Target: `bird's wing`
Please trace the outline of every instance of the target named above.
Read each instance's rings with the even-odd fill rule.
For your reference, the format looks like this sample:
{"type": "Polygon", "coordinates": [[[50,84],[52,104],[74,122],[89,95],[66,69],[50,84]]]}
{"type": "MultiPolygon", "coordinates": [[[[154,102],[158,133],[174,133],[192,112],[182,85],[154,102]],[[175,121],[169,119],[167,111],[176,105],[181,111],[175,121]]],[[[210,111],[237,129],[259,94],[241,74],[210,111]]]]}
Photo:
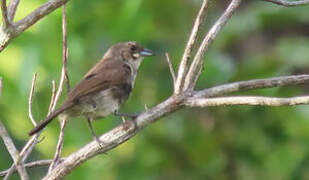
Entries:
{"type": "Polygon", "coordinates": [[[68,94],[67,98],[63,104],[72,103],[70,102],[78,101],[80,98],[90,94],[93,93],[115,86],[125,84],[130,84],[131,86],[131,69],[128,65],[121,61],[113,60],[109,60],[111,61],[105,61],[104,63],[100,63],[100,62],[92,69],[88,72],[72,91],[68,94]]]}

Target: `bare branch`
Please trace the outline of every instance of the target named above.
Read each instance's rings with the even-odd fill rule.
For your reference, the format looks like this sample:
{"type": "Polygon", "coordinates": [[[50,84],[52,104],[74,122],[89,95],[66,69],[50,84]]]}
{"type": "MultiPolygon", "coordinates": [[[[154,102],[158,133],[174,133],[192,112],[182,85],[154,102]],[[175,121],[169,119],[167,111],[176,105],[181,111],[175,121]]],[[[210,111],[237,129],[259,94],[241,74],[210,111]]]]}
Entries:
{"type": "Polygon", "coordinates": [[[63,147],[64,137],[64,129],[66,125],[67,120],[65,119],[61,119],[60,122],[61,127],[59,136],[57,145],[56,150],[53,161],[52,162],[50,165],[48,172],[50,172],[54,169],[56,165],[60,163],[60,158],[63,147]]]}
{"type": "Polygon", "coordinates": [[[35,85],[37,77],[37,75],[38,74],[34,73],[32,83],[31,89],[29,97],[28,106],[28,114],[31,121],[34,126],[38,125],[37,124],[33,116],[32,111],[33,93],[34,94],[35,85]]]}
{"type": "Polygon", "coordinates": [[[2,77],[0,77],[0,98],[1,100],[2,92],[2,77]]]}
{"type": "Polygon", "coordinates": [[[227,97],[207,98],[198,99],[196,98],[189,98],[184,101],[185,106],[196,107],[201,107],[218,106],[239,105],[249,105],[270,106],[289,106],[296,105],[309,104],[309,96],[305,96],[286,98],[271,97],[251,96],[235,96],[231,97],[227,97]]]}
{"type": "Polygon", "coordinates": [[[294,75],[290,76],[285,76],[273,78],[261,79],[245,81],[236,82],[228,84],[225,84],[217,86],[200,91],[195,92],[193,97],[197,98],[208,97],[212,97],[219,96],[230,93],[235,92],[254,89],[265,88],[269,88],[282,86],[286,86],[302,84],[309,82],[309,75],[294,75]]]}
{"type": "Polygon", "coordinates": [[[20,0],[10,0],[8,8],[8,18],[10,22],[13,22],[16,12],[17,8],[19,4],[20,0]]]}
{"type": "Polygon", "coordinates": [[[8,27],[9,25],[10,27],[10,23],[8,19],[7,6],[6,0],[1,0],[1,4],[2,18],[2,23],[4,24],[2,24],[4,27],[4,29],[8,27]]]}
{"type": "Polygon", "coordinates": [[[49,0],[44,4],[22,19],[15,24],[16,28],[16,31],[19,33],[23,32],[25,30],[42,18],[50,13],[67,2],[69,1],[67,0],[49,0]]]}
{"type": "MultiPolygon", "coordinates": [[[[27,168],[31,168],[36,167],[45,166],[49,165],[52,161],[53,160],[37,160],[39,161],[35,161],[28,163],[24,164],[24,167],[27,168]]],[[[0,177],[2,177],[6,175],[9,171],[10,170],[4,170],[6,171],[1,171],[0,173],[0,177]]],[[[65,159],[63,158],[59,160],[63,161],[65,159]]],[[[15,169],[13,173],[16,172],[16,169],[15,169]]]]}
{"type": "Polygon", "coordinates": [[[49,107],[47,116],[52,112],[52,108],[54,103],[55,103],[56,91],[56,87],[55,80],[52,80],[52,92],[51,99],[49,107]]]}
{"type": "MultiPolygon", "coordinates": [[[[0,52],[8,45],[10,41],[16,37],[21,33],[34,24],[39,20],[47,15],[56,9],[69,1],[70,0],[49,0],[47,2],[19,21],[13,24],[11,28],[6,30],[1,29],[0,32],[0,52]]],[[[18,5],[18,4],[17,0],[15,3],[11,5],[12,11],[14,14],[18,5]]],[[[14,16],[12,13],[12,17],[14,16]]]]}
{"type": "MultiPolygon", "coordinates": [[[[63,39],[63,60],[62,58],[63,66],[63,71],[64,75],[63,78],[65,79],[67,87],[67,93],[69,93],[70,89],[69,76],[68,78],[67,67],[68,54],[67,39],[67,30],[66,11],[66,6],[64,3],[62,11],[62,29],[63,35],[62,33],[63,39]]],[[[52,163],[51,163],[49,168],[48,173],[52,171],[59,162],[61,154],[63,148],[64,136],[64,130],[66,123],[67,119],[65,118],[60,120],[60,125],[61,127],[55,154],[52,163]]],[[[58,90],[61,88],[63,88],[63,85],[61,85],[58,90]]]]}
{"type": "Polygon", "coordinates": [[[70,91],[70,85],[69,78],[67,70],[68,53],[67,38],[67,29],[66,12],[66,6],[64,3],[62,11],[62,22],[63,44],[63,66],[65,70],[65,78],[66,82],[67,92],[68,94],[70,91]]]}
{"type": "Polygon", "coordinates": [[[194,45],[195,45],[198,33],[201,25],[203,21],[208,4],[208,0],[204,0],[196,18],[188,41],[186,45],[180,65],[179,64],[178,75],[177,80],[175,85],[176,85],[174,90],[176,94],[179,94],[183,87],[184,82],[188,69],[188,65],[187,65],[190,58],[191,53],[194,45]]]}
{"type": "MultiPolygon", "coordinates": [[[[9,153],[13,160],[21,179],[24,180],[28,180],[29,178],[29,177],[23,165],[23,163],[19,163],[19,153],[14,144],[8,133],[5,128],[1,121],[0,122],[0,135],[9,153]]],[[[8,175],[4,178],[7,179],[8,179],[9,175],[8,175]]]]}
{"type": "Polygon", "coordinates": [[[199,75],[200,70],[202,67],[203,62],[203,58],[205,53],[216,37],[217,35],[231,17],[237,8],[241,4],[242,0],[232,0],[228,7],[225,11],[212,27],[206,35],[203,40],[195,56],[191,65],[188,73],[185,80],[184,89],[185,91],[189,89],[189,90],[193,90],[196,80],[199,75]]]}
{"type": "Polygon", "coordinates": [[[176,78],[175,72],[173,66],[169,57],[168,53],[165,53],[165,56],[169,67],[170,71],[173,81],[174,88],[175,88],[176,78]]]}
{"type": "Polygon", "coordinates": [[[264,1],[271,2],[275,4],[284,6],[289,7],[293,6],[302,5],[309,4],[309,0],[302,0],[294,1],[278,0],[262,0],[264,1]]]}

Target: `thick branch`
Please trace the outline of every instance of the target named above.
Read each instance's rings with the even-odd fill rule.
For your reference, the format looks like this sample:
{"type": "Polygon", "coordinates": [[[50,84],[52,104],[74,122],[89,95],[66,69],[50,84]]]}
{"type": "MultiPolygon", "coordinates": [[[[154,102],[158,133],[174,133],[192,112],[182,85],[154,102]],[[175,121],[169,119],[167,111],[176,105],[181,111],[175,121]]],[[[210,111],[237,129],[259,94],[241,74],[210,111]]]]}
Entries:
{"type": "Polygon", "coordinates": [[[203,21],[204,17],[208,4],[208,0],[204,0],[196,18],[188,41],[185,48],[181,62],[179,66],[178,73],[178,75],[174,90],[176,94],[179,94],[181,91],[182,90],[186,74],[187,74],[188,68],[188,63],[193,47],[196,42],[197,36],[201,25],[203,21]]]}
{"type": "Polygon", "coordinates": [[[309,4],[309,0],[302,0],[294,1],[278,0],[262,0],[264,1],[271,2],[275,4],[284,6],[288,7],[293,6],[302,5],[309,4]]]}
{"type": "Polygon", "coordinates": [[[191,65],[188,73],[186,77],[184,86],[184,90],[188,90],[188,89],[192,90],[198,77],[200,74],[202,66],[203,58],[206,51],[212,43],[216,37],[217,35],[231,17],[232,15],[240,4],[242,0],[232,0],[228,7],[225,11],[212,27],[206,35],[203,40],[195,56],[191,65]]]}
{"type": "Polygon", "coordinates": [[[286,98],[271,97],[249,96],[236,96],[232,97],[226,97],[208,98],[204,98],[200,99],[196,98],[189,98],[184,101],[185,106],[196,107],[201,107],[218,106],[239,105],[249,105],[270,106],[287,106],[296,105],[309,104],[309,96],[305,96],[286,98]]]}
{"type": "Polygon", "coordinates": [[[0,122],[0,135],[9,153],[13,160],[21,179],[25,180],[29,179],[28,175],[24,167],[23,168],[23,163],[19,163],[19,153],[14,144],[1,121],[0,122]]]}

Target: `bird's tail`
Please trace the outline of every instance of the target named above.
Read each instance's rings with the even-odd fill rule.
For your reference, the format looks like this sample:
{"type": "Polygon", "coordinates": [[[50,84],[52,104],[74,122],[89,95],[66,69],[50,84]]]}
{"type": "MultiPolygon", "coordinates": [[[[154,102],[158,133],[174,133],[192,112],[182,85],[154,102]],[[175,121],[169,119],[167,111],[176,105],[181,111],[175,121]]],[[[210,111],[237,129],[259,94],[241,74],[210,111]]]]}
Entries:
{"type": "Polygon", "coordinates": [[[53,112],[43,120],[35,127],[28,133],[30,137],[31,136],[35,134],[41,130],[47,125],[57,116],[64,111],[73,106],[73,104],[68,104],[66,105],[65,105],[58,109],[53,112]]]}

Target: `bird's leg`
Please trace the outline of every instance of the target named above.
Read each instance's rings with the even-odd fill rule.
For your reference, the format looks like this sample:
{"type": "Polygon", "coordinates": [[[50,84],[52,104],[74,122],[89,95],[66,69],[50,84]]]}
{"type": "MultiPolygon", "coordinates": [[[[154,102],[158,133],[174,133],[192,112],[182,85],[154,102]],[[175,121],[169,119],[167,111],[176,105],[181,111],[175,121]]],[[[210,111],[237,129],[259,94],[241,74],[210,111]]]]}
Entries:
{"type": "Polygon", "coordinates": [[[134,119],[139,115],[137,114],[131,114],[118,112],[117,110],[113,112],[115,113],[114,114],[115,116],[128,117],[132,119],[134,119]]]}
{"type": "Polygon", "coordinates": [[[117,111],[115,111],[114,114],[116,116],[121,116],[123,124],[123,128],[126,130],[129,129],[130,125],[130,121],[126,121],[125,117],[128,117],[132,119],[133,120],[139,115],[137,114],[133,114],[121,113],[117,111]]]}
{"type": "Polygon", "coordinates": [[[103,144],[102,143],[96,135],[93,129],[92,123],[92,119],[88,117],[87,118],[88,126],[89,126],[91,133],[93,137],[100,146],[102,147],[103,144]]]}

